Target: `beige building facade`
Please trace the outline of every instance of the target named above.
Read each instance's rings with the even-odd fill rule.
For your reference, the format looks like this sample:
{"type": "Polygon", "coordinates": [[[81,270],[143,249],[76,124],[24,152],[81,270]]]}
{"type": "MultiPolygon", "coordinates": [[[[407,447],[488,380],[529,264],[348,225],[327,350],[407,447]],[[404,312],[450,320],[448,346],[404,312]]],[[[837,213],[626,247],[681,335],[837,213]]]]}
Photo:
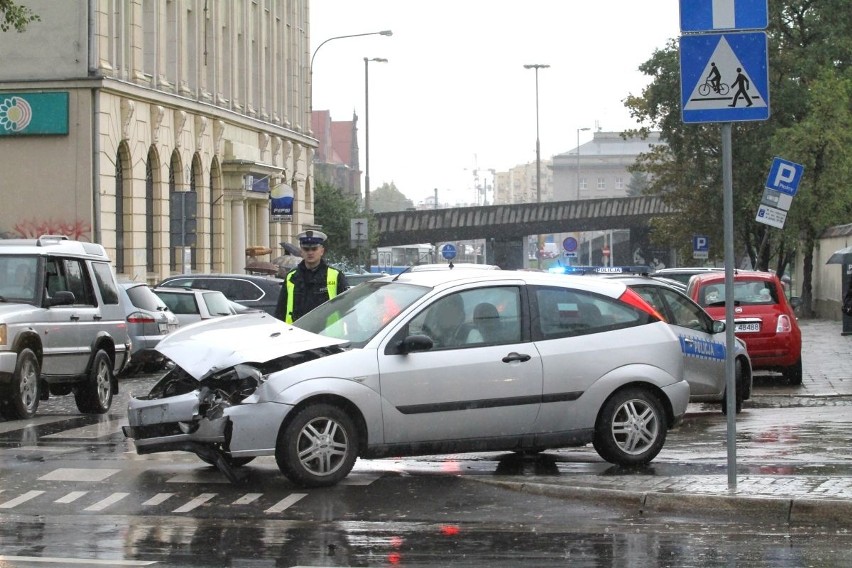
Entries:
{"type": "Polygon", "coordinates": [[[13,238],[56,233],[105,245],[121,277],[152,282],[177,272],[243,272],[248,247],[270,247],[277,256],[278,243],[314,225],[312,165],[316,142],[310,130],[309,0],[29,0],[26,5],[42,18],[22,33],[0,33],[0,169],[0,237],[13,238]],[[270,197],[293,194],[292,212],[272,219],[270,197]],[[182,200],[181,191],[194,193],[195,199],[182,200]],[[194,242],[190,232],[194,220],[196,228],[194,242]]]}

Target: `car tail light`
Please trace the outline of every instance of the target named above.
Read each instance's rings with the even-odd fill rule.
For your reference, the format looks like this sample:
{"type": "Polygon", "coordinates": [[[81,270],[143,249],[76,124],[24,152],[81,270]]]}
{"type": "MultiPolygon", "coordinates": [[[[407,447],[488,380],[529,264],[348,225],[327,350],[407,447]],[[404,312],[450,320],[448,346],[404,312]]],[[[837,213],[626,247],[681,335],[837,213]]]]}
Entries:
{"type": "Polygon", "coordinates": [[[644,299],[631,289],[627,288],[624,293],[620,296],[619,300],[652,316],[658,320],[665,321],[663,317],[649,304],[644,299]]]}
{"type": "Polygon", "coordinates": [[[778,317],[776,329],[776,333],[788,333],[792,331],[792,325],[789,316],[783,314],[778,317]]]}
{"type": "Polygon", "coordinates": [[[128,323],[143,323],[155,323],[156,321],[153,317],[142,312],[135,312],[128,315],[127,320],[128,323]]]}

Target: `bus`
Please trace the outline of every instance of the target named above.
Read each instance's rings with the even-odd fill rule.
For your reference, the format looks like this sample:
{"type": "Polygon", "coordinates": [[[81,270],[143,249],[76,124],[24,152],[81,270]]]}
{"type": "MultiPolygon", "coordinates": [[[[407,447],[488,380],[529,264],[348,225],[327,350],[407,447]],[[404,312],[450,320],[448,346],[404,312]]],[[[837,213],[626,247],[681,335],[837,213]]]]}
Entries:
{"type": "Polygon", "coordinates": [[[413,265],[435,263],[435,252],[434,248],[431,244],[427,244],[404,245],[385,247],[379,247],[376,251],[371,266],[372,272],[392,274],[398,274],[413,265]]]}

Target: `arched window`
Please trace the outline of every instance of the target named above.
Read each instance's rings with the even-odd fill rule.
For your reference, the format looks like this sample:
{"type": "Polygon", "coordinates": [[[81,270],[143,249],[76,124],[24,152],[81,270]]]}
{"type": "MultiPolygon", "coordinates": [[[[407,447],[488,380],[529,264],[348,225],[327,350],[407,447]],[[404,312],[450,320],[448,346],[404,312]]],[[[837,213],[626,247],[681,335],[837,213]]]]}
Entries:
{"type": "Polygon", "coordinates": [[[115,252],[115,268],[118,273],[123,273],[125,269],[124,242],[124,176],[121,157],[121,151],[120,147],[116,156],[115,167],[115,252]]]}
{"type": "Polygon", "coordinates": [[[131,177],[129,152],[126,143],[122,142],[119,146],[116,156],[115,186],[115,268],[118,273],[126,273],[126,239],[127,225],[125,213],[128,209],[129,203],[131,198],[129,184],[131,177]]]}
{"type": "MultiPolygon", "coordinates": [[[[174,151],[171,157],[169,169],[169,178],[168,182],[169,188],[169,202],[172,203],[172,197],[177,191],[178,182],[181,175],[181,161],[178,152],[174,151]]],[[[171,243],[171,237],[169,246],[170,252],[170,256],[169,267],[172,272],[177,272],[177,260],[178,254],[182,253],[182,249],[178,249],[175,243],[171,243]]],[[[179,223],[178,212],[171,205],[169,210],[170,228],[179,223]]]]}
{"type": "Polygon", "coordinates": [[[146,271],[152,274],[155,270],[155,263],[154,242],[155,238],[154,231],[155,223],[154,216],[155,214],[154,191],[155,186],[154,173],[157,163],[157,153],[152,147],[149,151],[146,163],[145,215],[145,243],[146,271]]]}

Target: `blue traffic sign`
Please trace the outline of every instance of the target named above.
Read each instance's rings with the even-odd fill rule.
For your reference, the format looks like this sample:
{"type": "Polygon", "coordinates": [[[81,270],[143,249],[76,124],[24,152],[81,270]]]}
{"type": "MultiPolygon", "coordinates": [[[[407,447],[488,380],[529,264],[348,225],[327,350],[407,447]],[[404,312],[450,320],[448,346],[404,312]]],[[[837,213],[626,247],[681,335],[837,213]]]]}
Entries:
{"type": "Polygon", "coordinates": [[[564,250],[570,253],[576,251],[578,246],[578,242],[576,238],[569,236],[564,239],[562,244],[564,250]]]}
{"type": "Polygon", "coordinates": [[[445,243],[441,249],[441,254],[444,259],[451,260],[457,256],[457,250],[454,244],[450,243],[445,243]]]}
{"type": "Polygon", "coordinates": [[[693,252],[708,252],[710,246],[709,241],[709,237],[704,235],[693,235],[693,252]]]}
{"type": "Polygon", "coordinates": [[[761,30],[766,29],[768,22],[768,0],[680,0],[680,27],[682,32],[702,32],[728,30],[761,30]]]}
{"type": "Polygon", "coordinates": [[[729,122],[763,120],[768,119],[770,113],[767,38],[765,32],[685,35],[680,38],[681,92],[682,121],[686,123],[729,122]]]}
{"type": "Polygon", "coordinates": [[[803,165],[788,161],[776,156],[773,161],[765,187],[772,190],[792,196],[796,195],[804,169],[803,165]]]}

